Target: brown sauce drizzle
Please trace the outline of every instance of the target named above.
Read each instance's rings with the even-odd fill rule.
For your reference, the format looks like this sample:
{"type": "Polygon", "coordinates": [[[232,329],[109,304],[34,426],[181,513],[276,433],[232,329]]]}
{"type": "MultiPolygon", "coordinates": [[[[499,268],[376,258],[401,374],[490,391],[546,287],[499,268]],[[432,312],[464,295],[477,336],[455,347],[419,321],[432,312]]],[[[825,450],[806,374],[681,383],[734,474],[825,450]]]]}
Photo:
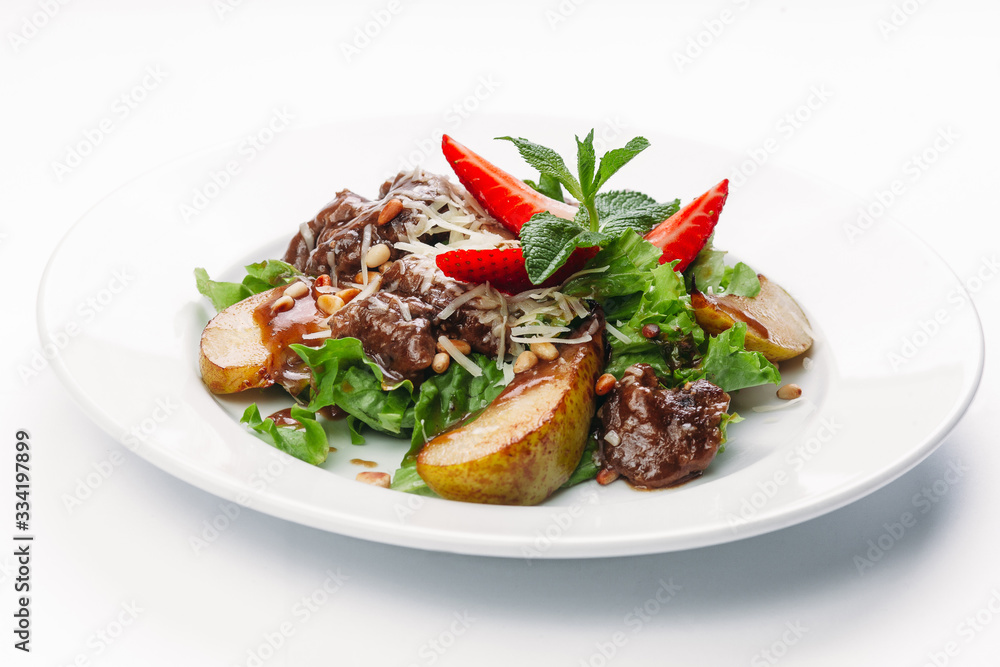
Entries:
{"type": "Polygon", "coordinates": [[[304,388],[307,381],[292,379],[285,374],[296,369],[301,372],[304,367],[302,360],[289,346],[294,343],[315,347],[321,346],[326,338],[303,339],[304,335],[318,332],[325,328],[320,322],[327,316],[317,309],[314,290],[308,295],[294,300],[293,306],[287,311],[272,313],[272,306],[283,294],[283,290],[275,290],[272,297],[260,304],[254,311],[254,318],[261,330],[262,342],[271,354],[267,374],[294,394],[304,388]]]}
{"type": "Polygon", "coordinates": [[[267,419],[270,419],[275,422],[278,426],[283,427],[301,428],[301,424],[291,417],[291,406],[280,410],[268,416],[267,419]]]}
{"type": "Polygon", "coordinates": [[[376,462],[364,460],[359,458],[354,458],[350,460],[350,463],[361,466],[367,468],[372,468],[377,467],[378,464],[376,462]]]}

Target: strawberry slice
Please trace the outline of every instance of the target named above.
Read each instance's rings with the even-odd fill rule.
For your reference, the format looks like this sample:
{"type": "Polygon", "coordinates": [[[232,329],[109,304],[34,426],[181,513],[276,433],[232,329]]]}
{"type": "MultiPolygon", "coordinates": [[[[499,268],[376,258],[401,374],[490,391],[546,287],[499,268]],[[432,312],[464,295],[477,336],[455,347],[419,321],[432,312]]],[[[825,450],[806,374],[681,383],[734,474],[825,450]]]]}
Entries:
{"type": "Polygon", "coordinates": [[[598,248],[577,248],[563,266],[552,276],[540,285],[532,284],[527,274],[521,247],[501,249],[462,249],[450,251],[437,255],[436,264],[447,276],[470,283],[483,283],[488,281],[493,287],[507,294],[515,294],[530,289],[558,285],[574,273],[582,269],[585,263],[598,252],[598,248]]]}
{"type": "Polygon", "coordinates": [[[577,207],[557,201],[539,193],[519,179],[499,168],[445,134],[442,138],[442,151],[462,184],[487,212],[515,234],[519,233],[520,229],[536,212],[547,211],[564,219],[574,219],[577,207]]]}
{"type": "Polygon", "coordinates": [[[707,192],[696,199],[652,229],[644,238],[664,251],[660,259],[661,264],[676,260],[681,260],[674,270],[682,271],[692,262],[704,246],[717,223],[728,194],[728,179],[725,179],[707,192]]]}

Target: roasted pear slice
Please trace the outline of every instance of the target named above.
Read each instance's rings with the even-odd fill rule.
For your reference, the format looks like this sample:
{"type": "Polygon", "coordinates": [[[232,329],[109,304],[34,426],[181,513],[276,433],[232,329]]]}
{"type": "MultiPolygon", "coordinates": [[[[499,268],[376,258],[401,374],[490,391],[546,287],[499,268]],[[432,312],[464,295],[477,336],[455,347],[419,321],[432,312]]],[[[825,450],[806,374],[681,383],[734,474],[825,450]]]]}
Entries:
{"type": "Polygon", "coordinates": [[[417,457],[417,472],[437,494],[447,499],[491,504],[530,505],[540,503],[562,485],[576,467],[585,446],[595,406],[595,382],[603,365],[603,316],[595,312],[580,326],[572,336],[592,336],[588,343],[560,345],[560,356],[550,361],[541,361],[532,368],[517,375],[499,396],[476,418],[457,428],[439,435],[426,444],[417,457]]]}
{"type": "Polygon", "coordinates": [[[274,383],[267,372],[271,355],[270,351],[263,343],[260,325],[255,321],[254,314],[258,306],[272,300],[283,288],[276,288],[249,297],[219,312],[206,326],[201,337],[199,364],[203,381],[212,392],[218,394],[234,393],[248,389],[268,387],[274,383]]]}
{"type": "Polygon", "coordinates": [[[203,381],[214,394],[226,394],[270,386],[277,381],[295,395],[309,382],[300,368],[302,361],[287,347],[293,343],[318,343],[321,339],[308,340],[302,336],[329,328],[323,321],[326,314],[319,311],[309,282],[300,281],[288,286],[277,287],[247,298],[219,312],[206,326],[201,337],[199,364],[203,381]]]}
{"type": "Polygon", "coordinates": [[[808,320],[799,306],[785,290],[762,275],[758,274],[761,286],[760,292],[754,298],[732,295],[713,296],[696,290],[691,293],[691,300],[698,324],[707,332],[714,335],[730,328],[737,320],[747,323],[745,343],[746,350],[760,351],[769,361],[776,362],[792,358],[807,351],[811,346],[813,341],[808,320]]]}

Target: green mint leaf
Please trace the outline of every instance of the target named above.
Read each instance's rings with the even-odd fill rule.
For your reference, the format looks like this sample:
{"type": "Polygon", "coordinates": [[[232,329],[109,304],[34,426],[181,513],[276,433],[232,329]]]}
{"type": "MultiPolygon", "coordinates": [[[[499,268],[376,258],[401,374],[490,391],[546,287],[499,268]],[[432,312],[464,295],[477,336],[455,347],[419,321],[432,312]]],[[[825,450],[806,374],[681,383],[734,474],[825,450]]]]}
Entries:
{"type": "Polygon", "coordinates": [[[605,239],[603,235],[591,233],[574,221],[559,218],[548,212],[542,212],[534,215],[520,230],[521,245],[525,260],[525,267],[532,283],[539,284],[555,273],[566,261],[577,246],[590,247],[602,243],[605,239]]]}
{"type": "Polygon", "coordinates": [[[584,199],[580,183],[569,171],[560,155],[551,149],[534,143],[522,138],[516,138],[508,136],[496,138],[514,143],[523,159],[540,172],[551,176],[560,182],[574,198],[580,200],[584,199]]]}
{"type": "MultiPolygon", "coordinates": [[[[609,236],[618,236],[630,228],[640,235],[645,235],[654,226],[677,211],[680,200],[663,204],[658,203],[652,198],[639,192],[629,191],[611,191],[595,195],[595,206],[600,222],[600,231],[609,236]]],[[[580,221],[583,226],[589,225],[589,215],[584,215],[580,221]]]]}
{"type": "Polygon", "coordinates": [[[627,143],[625,147],[609,151],[601,158],[594,187],[594,191],[598,190],[610,177],[650,145],[644,137],[636,137],[627,143]]]}
{"type": "Polygon", "coordinates": [[[564,202],[564,197],[561,184],[559,181],[550,175],[541,173],[538,183],[525,179],[525,183],[540,193],[560,202],[564,202]]]}
{"type": "Polygon", "coordinates": [[[660,203],[651,197],[640,192],[628,190],[615,190],[598,194],[595,199],[595,207],[602,221],[606,218],[622,212],[635,210],[654,209],[658,207],[657,215],[664,215],[658,222],[674,214],[679,208],[680,202],[677,198],[671,202],[660,203]]]}
{"type": "Polygon", "coordinates": [[[593,140],[594,130],[592,129],[582,142],[576,136],[579,181],[583,195],[583,199],[588,199],[595,193],[597,189],[594,184],[596,157],[593,140]]]}

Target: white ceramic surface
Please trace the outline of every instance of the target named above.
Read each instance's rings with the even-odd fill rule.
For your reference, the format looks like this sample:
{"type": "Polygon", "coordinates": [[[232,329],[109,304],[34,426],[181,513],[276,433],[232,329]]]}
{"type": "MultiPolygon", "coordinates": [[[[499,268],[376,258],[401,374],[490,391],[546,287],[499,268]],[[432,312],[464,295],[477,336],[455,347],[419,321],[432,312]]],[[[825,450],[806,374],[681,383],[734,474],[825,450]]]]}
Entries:
{"type": "MultiPolygon", "coordinates": [[[[840,507],[888,483],[926,457],[960,418],[976,390],[983,364],[983,339],[978,318],[960,282],[931,250],[886,217],[864,229],[844,227],[857,219],[857,203],[836,189],[786,171],[763,169],[735,181],[715,242],[787,288],[807,310],[818,339],[807,359],[783,366],[784,378],[804,387],[804,400],[771,412],[766,407],[781,404],[767,387],[742,391],[733,402],[746,421],[731,428],[728,446],[702,478],[676,489],[642,494],[619,482],[606,488],[589,483],[558,494],[538,508],[487,507],[398,494],[356,483],[351,458],[370,460],[391,473],[407,443],[374,436],[361,448],[340,437],[329,462],[318,469],[276,452],[232,419],[249,402],[244,396],[217,400],[201,384],[197,370],[197,340],[212,310],[195,290],[192,268],[203,265],[213,277],[236,279],[240,265],[279,254],[286,240],[342,187],[372,195],[384,178],[418,157],[429,169],[445,171],[444,160],[404,141],[424,119],[289,129],[258,152],[241,143],[215,147],[142,176],[99,203],[66,235],[49,262],[39,295],[39,327],[47,355],[82,408],[106,431],[155,465],[201,488],[275,516],[351,536],[411,547],[493,556],[582,558],[670,551],[730,541],[792,525],[840,507]]],[[[635,187],[658,197],[690,200],[739,166],[742,157],[732,152],[671,137],[649,136],[654,146],[616,177],[613,187],[635,187]]],[[[512,147],[489,139],[500,133],[520,134],[568,153],[573,140],[563,123],[493,116],[465,125],[460,140],[514,171],[525,172],[512,147]]],[[[274,404],[282,399],[276,392],[252,397],[274,404]]]]}

